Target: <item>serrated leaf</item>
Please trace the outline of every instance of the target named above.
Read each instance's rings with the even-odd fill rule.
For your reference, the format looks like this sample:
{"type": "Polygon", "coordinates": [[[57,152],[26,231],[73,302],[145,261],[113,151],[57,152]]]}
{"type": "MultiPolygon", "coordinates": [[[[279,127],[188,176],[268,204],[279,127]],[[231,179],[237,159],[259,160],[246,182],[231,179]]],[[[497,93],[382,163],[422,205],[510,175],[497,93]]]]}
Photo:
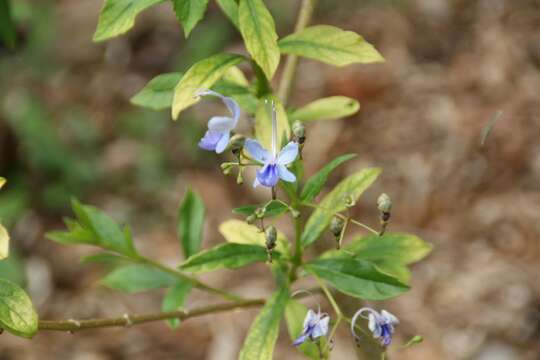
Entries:
{"type": "Polygon", "coordinates": [[[239,355],[239,360],[272,360],[273,356],[274,347],[278,337],[279,331],[279,326],[289,297],[289,293],[287,287],[282,287],[269,299],[252,324],[249,330],[241,351],[239,355]]]}
{"type": "Polygon", "coordinates": [[[284,140],[289,139],[291,132],[290,124],[289,123],[286,112],[280,100],[274,96],[270,96],[260,100],[259,105],[257,109],[255,121],[255,136],[263,146],[266,149],[271,151],[272,141],[272,128],[271,107],[270,102],[273,101],[275,102],[277,121],[277,143],[278,147],[284,144],[284,140]]]}
{"type": "Polygon", "coordinates": [[[157,76],[147,83],[144,88],[131,98],[131,103],[138,106],[149,108],[155,110],[162,110],[171,107],[173,99],[175,86],[178,84],[182,77],[182,73],[165,73],[157,76]]]}
{"type": "MultiPolygon", "coordinates": [[[[162,311],[166,312],[171,311],[176,311],[182,309],[187,298],[193,286],[190,282],[179,282],[168,289],[163,299],[162,306],[162,311]]],[[[180,319],[168,319],[167,322],[171,328],[176,329],[180,324],[180,319]]]]}
{"type": "Polygon", "coordinates": [[[246,47],[251,56],[264,72],[268,80],[271,80],[279,64],[280,58],[280,51],[277,44],[277,35],[273,18],[262,0],[240,0],[238,12],[239,27],[246,47]]]}
{"type": "Polygon", "coordinates": [[[359,35],[350,31],[345,31],[337,27],[326,25],[319,25],[305,28],[299,32],[290,35],[282,39],[278,42],[281,52],[310,58],[333,65],[339,66],[343,66],[354,63],[367,63],[382,62],[385,60],[376,49],[359,35]]]}
{"type": "Polygon", "coordinates": [[[320,192],[326,183],[328,177],[331,173],[336,168],[343,163],[357,156],[354,154],[347,154],[338,157],[326,165],[318,172],[316,174],[309,178],[302,190],[301,197],[302,202],[311,202],[320,192]]]}
{"type": "Polygon", "coordinates": [[[280,215],[288,211],[289,207],[281,201],[273,200],[265,204],[261,204],[247,205],[233,209],[234,213],[246,216],[249,216],[255,213],[256,210],[260,208],[264,209],[264,217],[272,217],[280,215]]]}
{"type": "Polygon", "coordinates": [[[349,197],[355,200],[374,182],[382,170],[378,168],[367,168],[349,176],[343,180],[328,194],[324,198],[318,205],[318,207],[311,215],[307,222],[302,235],[302,242],[304,246],[308,246],[318,239],[329,224],[335,213],[342,211],[346,209],[346,199],[349,197]]]}
{"type": "MultiPolygon", "coordinates": [[[[303,324],[308,311],[307,307],[301,303],[293,299],[289,299],[285,312],[285,316],[289,335],[292,341],[296,340],[301,334],[303,330],[303,324]]],[[[314,360],[318,360],[320,359],[318,347],[313,341],[307,341],[297,347],[297,348],[309,358],[314,360]]],[[[326,348],[326,340],[325,336],[320,338],[322,348],[326,348]]]]}
{"type": "Polygon", "coordinates": [[[9,48],[14,48],[16,44],[16,29],[11,13],[9,0],[0,0],[0,40],[9,48]]]}
{"type": "Polygon", "coordinates": [[[97,28],[93,38],[95,42],[101,41],[123,34],[133,27],[136,18],[139,13],[154,5],[164,2],[166,0],[105,0],[104,4],[100,12],[97,28]]]}
{"type": "MultiPolygon", "coordinates": [[[[267,260],[267,256],[266,249],[262,246],[233,243],[226,243],[198,253],[187,259],[179,268],[183,271],[197,273],[201,273],[208,272],[220,269],[236,269],[250,264],[256,262],[263,262],[267,260]]],[[[275,258],[280,254],[274,254],[275,258]]]]}
{"type": "Polygon", "coordinates": [[[177,283],[178,279],[172,275],[144,264],[133,264],[117,268],[108,274],[102,281],[104,285],[112,289],[128,293],[134,293],[154,289],[168,287],[177,283]]]}
{"type": "Polygon", "coordinates": [[[293,121],[298,120],[305,122],[323,120],[333,120],[349,116],[359,111],[360,105],[357,100],[343,96],[334,96],[316,100],[300,108],[293,111],[290,116],[293,121]]]}
{"type": "Polygon", "coordinates": [[[175,88],[174,93],[172,107],[172,115],[173,119],[177,119],[181,111],[197,102],[199,99],[195,98],[196,92],[202,89],[208,89],[225,74],[229,68],[241,62],[244,58],[243,56],[234,54],[221,53],[202,60],[194,64],[184,75],[175,88]]]}
{"type": "Polygon", "coordinates": [[[378,270],[376,266],[369,262],[350,258],[341,258],[337,259],[319,259],[311,262],[305,265],[305,269],[309,272],[314,274],[327,282],[338,290],[348,295],[366,300],[382,300],[392,298],[406,291],[410,288],[396,279],[378,270]]]}
{"type": "Polygon", "coordinates": [[[9,244],[10,238],[8,233],[6,229],[3,225],[0,224],[0,260],[2,260],[8,257],[9,253],[9,244]]]}
{"type": "Polygon", "coordinates": [[[15,335],[30,338],[38,331],[38,316],[29,297],[24,290],[17,285],[5,279],[0,279],[0,327],[7,330],[15,335]]]}
{"type": "Polygon", "coordinates": [[[208,4],[208,0],[173,0],[173,7],[177,18],[181,23],[183,27],[186,39],[190,33],[199,21],[203,18],[208,4]]]}
{"type": "MultiPolygon", "coordinates": [[[[219,231],[229,243],[256,245],[263,247],[265,246],[265,235],[256,226],[247,224],[243,221],[237,220],[229,220],[222,223],[219,227],[219,231]]],[[[276,250],[285,255],[290,255],[289,243],[284,234],[278,231],[277,236],[276,250]]]]}
{"type": "Polygon", "coordinates": [[[178,220],[177,231],[183,252],[186,258],[187,258],[195,254],[200,250],[202,242],[203,231],[205,211],[204,205],[199,195],[194,192],[190,189],[188,189],[180,206],[178,213],[178,220]]]}
{"type": "Polygon", "coordinates": [[[225,14],[235,26],[237,28],[239,28],[238,15],[238,5],[236,1],[234,0],[216,0],[218,4],[221,8],[222,10],[225,14]]]}

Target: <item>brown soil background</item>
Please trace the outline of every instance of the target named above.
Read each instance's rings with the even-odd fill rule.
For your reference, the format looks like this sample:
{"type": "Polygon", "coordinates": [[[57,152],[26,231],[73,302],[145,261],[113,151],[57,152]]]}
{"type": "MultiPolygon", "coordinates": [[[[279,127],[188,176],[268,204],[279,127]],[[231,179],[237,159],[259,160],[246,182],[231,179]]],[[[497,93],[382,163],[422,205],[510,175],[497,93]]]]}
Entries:
{"type": "MultiPolygon", "coordinates": [[[[311,173],[339,154],[354,152],[360,156],[337,171],[330,182],[336,183],[340,177],[364,166],[382,166],[384,173],[358,204],[354,214],[369,223],[376,224],[375,198],[383,191],[391,195],[394,203],[391,231],[415,232],[435,246],[431,256],[413,268],[412,291],[382,305],[402,319],[390,354],[393,359],[540,359],[540,336],[540,220],[540,3],[536,0],[415,0],[400,2],[324,1],[312,22],[331,24],[359,32],[379,49],[387,60],[386,64],[337,68],[302,59],[291,104],[299,106],[319,97],[342,94],[359,99],[362,105],[360,113],[347,119],[310,124],[305,152],[307,173],[311,173]],[[482,130],[498,110],[503,113],[484,145],[480,146],[482,130]],[[416,333],[424,336],[424,343],[405,350],[398,347],[416,333]]],[[[9,175],[15,169],[32,195],[29,204],[11,226],[15,247],[23,259],[29,290],[43,319],[98,317],[159,310],[161,291],[130,295],[113,292],[97,284],[104,273],[102,266],[79,264],[79,257],[96,252],[86,247],[64,247],[43,238],[46,231],[61,228],[61,217],[71,214],[66,205],[51,211],[37,196],[52,176],[32,166],[18,133],[12,130],[14,107],[29,92],[41,101],[62,141],[75,151],[80,147],[66,133],[73,115],[82,112],[99,135],[91,154],[102,176],[80,194],[84,201],[103,208],[118,219],[132,224],[139,250],[173,266],[181,260],[175,233],[176,208],[188,183],[202,195],[208,210],[205,232],[205,247],[222,241],[216,226],[232,216],[230,209],[268,196],[220,174],[216,156],[200,153],[194,145],[208,117],[223,109],[219,105],[194,107],[184,124],[171,122],[168,112],[147,115],[137,123],[137,133],[152,133],[150,140],[129,134],[118,125],[127,117],[143,116],[128,101],[154,74],[183,69],[198,56],[198,49],[218,40],[228,51],[241,51],[241,40],[213,3],[210,7],[204,32],[194,31],[195,40],[187,43],[168,5],[158,6],[139,17],[135,28],[127,35],[99,45],[91,42],[101,1],[51,1],[50,25],[56,33],[39,55],[55,66],[46,70],[28,56],[19,60],[17,51],[0,53],[0,61],[10,61],[15,70],[2,73],[0,104],[0,168],[9,175]],[[156,168],[144,168],[149,156],[158,156],[156,168]]],[[[256,309],[189,320],[172,332],[162,322],[125,329],[103,329],[72,334],[40,332],[31,342],[4,333],[0,338],[0,359],[199,359],[235,359],[256,309]]],[[[251,296],[268,296],[273,282],[263,266],[237,272],[221,272],[204,277],[205,281],[251,296]]],[[[299,1],[267,1],[278,20],[279,35],[290,33],[299,1]]],[[[354,347],[345,327],[337,335],[334,359],[355,359],[354,347]]],[[[276,349],[275,359],[301,359],[283,330],[276,349]]],[[[215,300],[196,291],[189,299],[188,308],[209,303],[215,300]]],[[[24,24],[20,25],[21,37],[31,30],[24,24]]],[[[290,232],[285,221],[279,226],[290,232]]]]}

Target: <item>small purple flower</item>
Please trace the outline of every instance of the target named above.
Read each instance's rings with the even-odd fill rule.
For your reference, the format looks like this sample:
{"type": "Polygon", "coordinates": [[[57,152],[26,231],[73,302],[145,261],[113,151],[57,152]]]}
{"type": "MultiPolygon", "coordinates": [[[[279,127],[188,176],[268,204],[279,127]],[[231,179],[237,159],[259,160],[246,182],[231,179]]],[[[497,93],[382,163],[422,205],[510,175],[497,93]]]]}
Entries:
{"type": "Polygon", "coordinates": [[[351,321],[351,331],[354,338],[359,340],[359,336],[355,333],[355,326],[358,316],[368,320],[368,328],[373,333],[373,337],[379,340],[382,346],[386,347],[391,344],[395,326],[399,324],[399,320],[392,314],[383,309],[380,313],[368,307],[364,307],[356,312],[351,321]],[[369,314],[366,317],[365,313],[369,314]]]}
{"type": "Polygon", "coordinates": [[[216,116],[211,118],[208,123],[208,130],[198,144],[200,148],[218,153],[222,153],[228,145],[230,137],[230,133],[236,126],[240,116],[240,107],[236,101],[229,97],[224,96],[212,90],[202,90],[196,93],[196,96],[203,96],[210,95],[218,97],[223,101],[231,113],[232,117],[216,116]]]}
{"type": "Polygon", "coordinates": [[[303,330],[300,336],[294,341],[293,346],[299,346],[307,340],[313,341],[318,338],[327,334],[328,330],[329,323],[330,317],[325,313],[320,313],[320,310],[316,313],[310,309],[307,314],[303,326],[303,330]]]}
{"type": "Polygon", "coordinates": [[[274,187],[280,179],[287,182],[296,182],[296,176],[285,167],[294,161],[298,155],[298,144],[294,142],[289,142],[278,154],[276,145],[277,139],[277,124],[275,107],[272,108],[272,151],[270,152],[264,148],[257,140],[251,139],[247,139],[244,146],[247,152],[257,161],[263,164],[262,168],[257,171],[255,180],[253,186],[256,187],[260,184],[267,187],[274,187]]]}

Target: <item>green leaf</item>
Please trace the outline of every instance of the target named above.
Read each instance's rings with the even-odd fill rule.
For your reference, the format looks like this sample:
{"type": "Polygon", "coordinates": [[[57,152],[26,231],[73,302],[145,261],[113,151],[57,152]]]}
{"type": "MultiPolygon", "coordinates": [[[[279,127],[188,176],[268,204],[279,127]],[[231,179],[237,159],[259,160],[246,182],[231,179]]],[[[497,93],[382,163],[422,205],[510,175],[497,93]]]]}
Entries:
{"type": "Polygon", "coordinates": [[[381,272],[391,276],[395,278],[404,284],[409,285],[410,283],[411,273],[407,266],[400,263],[387,260],[375,260],[371,261],[381,272]]]}
{"type": "Polygon", "coordinates": [[[9,0],[0,0],[0,40],[9,48],[14,48],[16,44],[16,29],[11,13],[9,0]]]}
{"type": "MultiPolygon", "coordinates": [[[[287,304],[285,314],[288,332],[292,341],[296,340],[301,334],[303,330],[303,324],[308,311],[308,308],[296,300],[290,299],[287,304]]],[[[311,359],[318,360],[320,359],[319,352],[316,344],[310,341],[306,341],[298,347],[299,350],[311,359]]],[[[320,337],[321,345],[323,349],[326,347],[326,342],[325,337],[320,337]]]]}
{"type": "MultiPolygon", "coordinates": [[[[265,247],[265,235],[256,226],[247,224],[243,221],[237,220],[229,220],[222,223],[219,228],[220,232],[229,243],[255,245],[265,247]]],[[[289,243],[284,234],[278,231],[277,238],[276,250],[281,253],[286,255],[290,255],[289,243]]]]}
{"type": "Polygon", "coordinates": [[[217,0],[218,5],[220,6],[222,10],[225,14],[235,26],[237,28],[239,28],[238,15],[238,5],[236,1],[234,0],[217,0]]]}
{"type": "Polygon", "coordinates": [[[359,111],[360,105],[357,100],[343,96],[334,96],[316,100],[292,112],[290,116],[292,120],[298,120],[306,122],[308,121],[327,120],[331,120],[349,116],[359,111]]]}
{"type": "Polygon", "coordinates": [[[128,293],[134,293],[148,290],[168,287],[177,283],[178,279],[172,275],[147,265],[139,264],[134,264],[117,268],[107,275],[102,281],[104,285],[112,289],[128,293]]]}
{"type": "Polygon", "coordinates": [[[262,208],[264,209],[264,217],[272,217],[280,215],[288,211],[289,207],[281,201],[273,200],[265,204],[261,204],[247,205],[233,209],[234,213],[242,215],[247,216],[254,214],[257,209],[262,208]]]}
{"type": "Polygon", "coordinates": [[[272,143],[272,128],[271,107],[270,102],[274,101],[276,106],[277,126],[277,143],[278,147],[283,145],[284,140],[289,139],[291,132],[290,124],[289,123],[286,112],[280,100],[274,96],[268,96],[268,97],[260,100],[255,119],[255,136],[266,149],[270,150],[272,143]]]}
{"type": "Polygon", "coordinates": [[[9,242],[10,238],[8,233],[6,229],[3,225],[0,224],[0,260],[2,260],[8,257],[9,253],[9,242]]]}
{"type": "Polygon", "coordinates": [[[427,256],[432,251],[432,245],[427,243],[415,235],[402,233],[385,233],[383,236],[371,235],[357,237],[349,244],[343,247],[341,251],[332,250],[325,253],[321,256],[325,258],[334,257],[339,257],[349,253],[357,259],[373,261],[382,260],[408,265],[417,262],[427,256]]]}
{"type": "Polygon", "coordinates": [[[367,168],[349,176],[343,180],[319,203],[318,207],[312,214],[308,220],[302,234],[302,242],[305,247],[316,241],[330,223],[331,220],[335,213],[342,211],[346,209],[346,199],[349,197],[355,200],[374,182],[382,170],[378,168],[367,168]]]}
{"type": "Polygon", "coordinates": [[[406,348],[422,343],[424,339],[423,340],[423,336],[420,335],[416,335],[412,337],[404,346],[406,348]]]}
{"type": "Polygon", "coordinates": [[[250,327],[246,338],[239,356],[239,360],[272,360],[273,356],[274,347],[278,337],[280,322],[289,298],[289,293],[287,287],[282,287],[269,299],[250,327]]]}
{"type": "Polygon", "coordinates": [[[200,252],[187,259],[179,268],[183,271],[197,273],[209,272],[220,269],[233,269],[245,266],[255,262],[263,262],[267,260],[267,255],[266,250],[263,246],[241,244],[237,243],[225,243],[217,246],[208,250],[200,252]]]}
{"type": "Polygon", "coordinates": [[[181,111],[192,105],[199,100],[194,97],[196,92],[202,89],[208,89],[225,74],[229,68],[241,62],[244,58],[243,56],[234,54],[221,53],[202,60],[194,64],[185,74],[175,88],[172,106],[172,115],[173,119],[177,119],[181,111]]]}
{"type": "Polygon", "coordinates": [[[359,35],[350,31],[345,31],[334,26],[322,25],[308,27],[301,31],[290,35],[280,40],[278,44],[282,53],[292,54],[310,58],[333,65],[339,66],[343,66],[354,63],[367,63],[382,62],[385,60],[376,49],[359,35]]]}
{"type": "Polygon", "coordinates": [[[319,194],[323,187],[326,183],[328,177],[331,173],[336,168],[343,163],[357,156],[354,154],[347,154],[338,157],[329,163],[323,168],[309,179],[302,190],[301,197],[302,202],[310,202],[319,194]]]}
{"type": "Polygon", "coordinates": [[[152,6],[165,1],[166,0],[105,0],[104,4],[101,10],[96,31],[93,38],[93,41],[98,42],[123,34],[133,27],[137,15],[144,10],[152,6]]]}
{"type": "MultiPolygon", "coordinates": [[[[182,309],[187,298],[193,286],[190,282],[179,282],[168,289],[163,299],[162,306],[162,311],[167,312],[172,311],[176,311],[182,309]]],[[[167,322],[171,328],[176,329],[180,324],[180,319],[168,319],[167,322]]]]}
{"type": "Polygon", "coordinates": [[[255,61],[261,68],[266,75],[267,79],[271,80],[279,64],[280,58],[280,52],[277,43],[277,37],[274,21],[270,13],[262,0],[240,0],[238,13],[239,27],[247,49],[255,61]]]}
{"type": "Polygon", "coordinates": [[[146,84],[144,88],[131,98],[131,103],[138,106],[149,108],[155,110],[162,110],[171,107],[173,99],[175,86],[178,84],[182,77],[182,73],[167,73],[159,75],[146,84]]]}
{"type": "Polygon", "coordinates": [[[129,262],[129,259],[115,254],[109,253],[99,253],[92,255],[86,256],[81,259],[81,263],[84,264],[94,263],[109,264],[116,265],[122,263],[129,262]]]}
{"type": "Polygon", "coordinates": [[[208,0],[173,0],[173,5],[177,18],[181,23],[183,27],[186,39],[190,33],[199,21],[203,18],[208,4],[208,0]]]}
{"type": "Polygon", "coordinates": [[[31,300],[26,293],[17,285],[5,279],[0,279],[0,327],[7,330],[15,335],[30,338],[38,331],[38,316],[32,304],[31,300]]]}
{"type": "Polygon", "coordinates": [[[205,210],[204,205],[200,197],[190,189],[188,189],[180,206],[178,214],[178,220],[177,231],[185,257],[187,258],[197,253],[201,249],[205,210]]]}
{"type": "Polygon", "coordinates": [[[378,270],[376,266],[367,261],[360,260],[349,258],[340,258],[338,259],[319,259],[305,265],[305,269],[309,272],[323,279],[338,290],[348,295],[366,300],[382,300],[392,298],[406,291],[410,288],[396,279],[378,270]]]}

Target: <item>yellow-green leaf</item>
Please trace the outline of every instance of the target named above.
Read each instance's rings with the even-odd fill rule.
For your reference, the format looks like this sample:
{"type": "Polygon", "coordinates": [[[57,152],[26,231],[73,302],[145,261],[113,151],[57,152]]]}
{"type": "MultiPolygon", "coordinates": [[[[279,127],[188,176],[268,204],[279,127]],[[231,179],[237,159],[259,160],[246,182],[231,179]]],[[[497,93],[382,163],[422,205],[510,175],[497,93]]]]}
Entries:
{"type": "Polygon", "coordinates": [[[2,188],[5,184],[6,183],[6,179],[2,177],[0,177],[0,189],[2,189],[2,188]]]}
{"type": "Polygon", "coordinates": [[[283,145],[284,139],[288,139],[290,136],[291,130],[286,111],[285,110],[282,104],[276,96],[270,96],[264,99],[261,99],[256,113],[255,124],[255,136],[264,147],[269,150],[271,149],[272,141],[272,129],[271,106],[269,105],[271,101],[275,101],[277,121],[277,143],[278,147],[283,145]]]}
{"type": "MultiPolygon", "coordinates": [[[[238,220],[229,220],[222,223],[219,227],[219,231],[228,242],[232,243],[254,245],[265,246],[265,235],[256,226],[247,224],[246,222],[238,220]]],[[[277,238],[276,250],[285,255],[289,255],[289,243],[284,234],[278,231],[277,238]]]]}
{"type": "Polygon", "coordinates": [[[354,63],[367,63],[382,62],[385,60],[376,49],[359,35],[350,31],[346,31],[336,27],[327,25],[320,25],[307,28],[284,38],[279,41],[279,47],[282,53],[293,54],[310,58],[333,65],[339,66],[343,66],[354,63]]]}
{"type": "Polygon", "coordinates": [[[0,224],[0,260],[2,260],[8,257],[9,253],[9,242],[10,238],[8,233],[6,229],[3,225],[0,224]]]}
{"type": "Polygon", "coordinates": [[[194,64],[184,75],[175,88],[172,107],[172,116],[175,120],[179,117],[180,112],[197,102],[199,99],[195,98],[195,94],[202,89],[208,89],[226,73],[229,68],[241,62],[244,58],[243,56],[234,54],[221,53],[202,60],[194,64]]]}
{"type": "Polygon", "coordinates": [[[7,330],[15,335],[30,338],[38,331],[38,316],[29,297],[24,290],[17,285],[7,280],[0,278],[0,327],[7,330]]]}
{"type": "Polygon", "coordinates": [[[238,17],[238,5],[236,1],[234,0],[216,0],[218,4],[227,17],[228,17],[235,26],[237,28],[239,28],[238,17]]]}
{"type": "Polygon", "coordinates": [[[359,111],[360,105],[357,100],[343,96],[334,96],[316,100],[292,112],[290,116],[292,120],[309,121],[338,119],[344,117],[352,115],[359,111]]]}
{"type": "Polygon", "coordinates": [[[105,1],[100,13],[97,28],[93,38],[95,42],[101,41],[123,34],[133,27],[137,15],[144,10],[152,6],[165,1],[166,0],[105,0],[105,1]]]}
{"type": "Polygon", "coordinates": [[[240,0],[239,5],[238,15],[240,31],[247,49],[255,61],[261,68],[266,75],[267,79],[271,80],[279,64],[280,58],[280,51],[277,44],[278,37],[276,32],[274,20],[262,0],[240,0]]]}
{"type": "Polygon", "coordinates": [[[318,208],[314,211],[308,220],[302,234],[302,241],[305,247],[316,241],[329,224],[335,213],[342,211],[346,209],[346,201],[348,197],[355,200],[374,182],[382,170],[378,168],[367,168],[349,176],[343,180],[318,204],[318,208]]]}
{"type": "Polygon", "coordinates": [[[289,293],[287,287],[282,287],[269,299],[250,327],[249,331],[239,356],[239,360],[272,360],[273,356],[274,347],[278,337],[279,331],[279,325],[289,298],[289,293]]]}

